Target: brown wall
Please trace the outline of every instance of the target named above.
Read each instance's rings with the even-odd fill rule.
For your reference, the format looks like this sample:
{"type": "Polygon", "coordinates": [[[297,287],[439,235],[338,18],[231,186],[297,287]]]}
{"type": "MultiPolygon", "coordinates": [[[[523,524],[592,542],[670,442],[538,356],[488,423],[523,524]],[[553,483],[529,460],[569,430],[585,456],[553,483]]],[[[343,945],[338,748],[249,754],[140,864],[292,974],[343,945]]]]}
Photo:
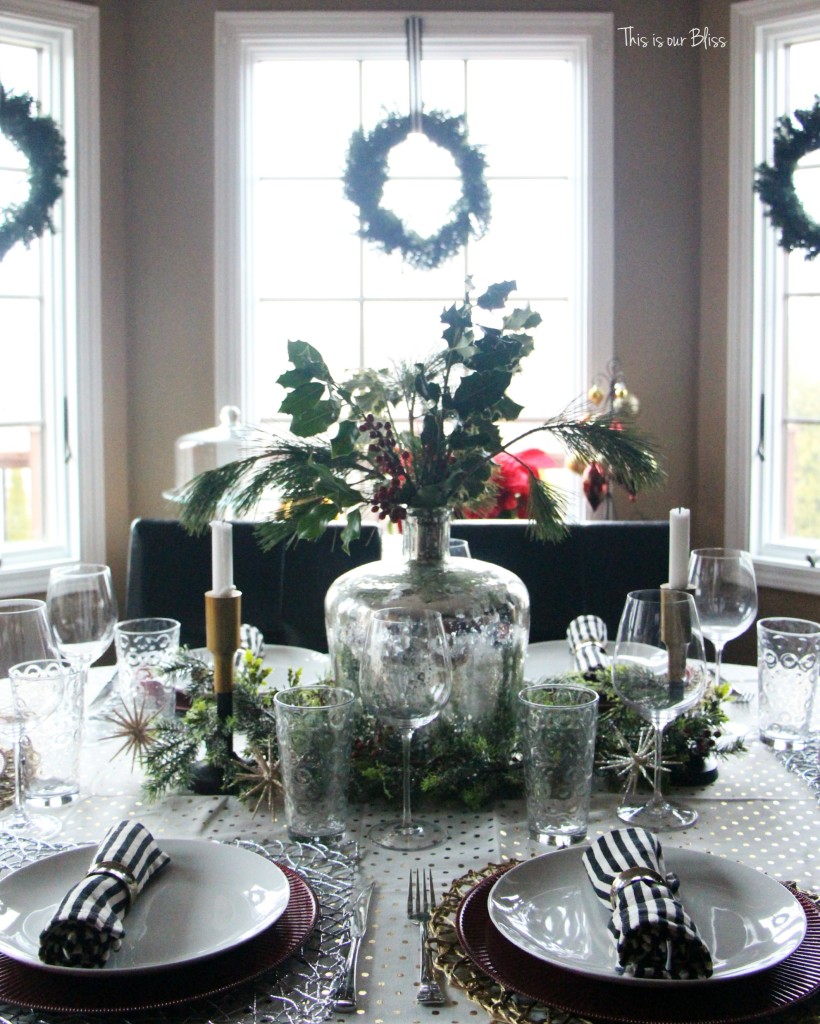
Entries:
{"type": "MultiPolygon", "coordinates": [[[[103,156],[103,301],[108,549],[122,595],[129,523],[136,516],[174,514],[160,493],[173,482],[173,444],[177,435],[215,423],[214,393],[213,148],[214,11],[223,10],[339,9],[338,0],[290,3],[256,0],[97,0],[101,11],[103,156]]],[[[723,529],[728,143],[729,50],[725,49],[626,47],[618,27],[632,24],[642,35],[686,35],[695,26],[729,38],[729,0],[565,0],[561,2],[429,2],[346,3],[347,9],[426,11],[547,10],[613,11],[615,26],[615,347],[642,407],[641,425],[663,445],[669,478],[665,489],[642,496],[635,509],[621,503],[620,512],[648,518],[663,517],[674,504],[692,507],[694,543],[721,544],[723,529]]],[[[820,615],[820,600],[796,599],[802,614],[820,615]]]]}

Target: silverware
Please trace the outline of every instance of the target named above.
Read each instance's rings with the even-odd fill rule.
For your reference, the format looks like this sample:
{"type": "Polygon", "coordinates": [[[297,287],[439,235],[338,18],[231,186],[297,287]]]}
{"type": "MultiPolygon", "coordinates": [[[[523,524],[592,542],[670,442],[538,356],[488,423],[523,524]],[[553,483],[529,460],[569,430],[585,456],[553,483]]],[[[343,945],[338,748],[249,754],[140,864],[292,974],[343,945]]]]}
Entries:
{"type": "Polygon", "coordinates": [[[359,949],[366,930],[371,899],[375,883],[371,882],[364,886],[355,899],[350,922],[350,942],[346,960],[344,974],[332,992],[333,1010],[337,1012],[353,1012],[357,1009],[356,990],[356,978],[359,949]]]}
{"type": "Polygon", "coordinates": [[[407,908],[408,919],[415,921],[419,924],[420,952],[419,989],[417,995],[417,1002],[426,1006],[446,1006],[447,1000],[436,979],[429,941],[429,922],[431,914],[436,905],[433,883],[432,870],[428,869],[427,876],[423,875],[420,883],[418,870],[415,871],[415,890],[412,870],[410,874],[407,908]]]}

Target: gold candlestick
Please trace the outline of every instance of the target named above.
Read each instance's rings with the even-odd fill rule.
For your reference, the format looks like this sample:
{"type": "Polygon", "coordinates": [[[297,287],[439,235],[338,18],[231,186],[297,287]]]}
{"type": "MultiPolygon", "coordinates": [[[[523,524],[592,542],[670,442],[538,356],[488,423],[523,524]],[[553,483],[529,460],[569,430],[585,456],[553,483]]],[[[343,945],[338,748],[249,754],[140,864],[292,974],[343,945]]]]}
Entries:
{"type": "Polygon", "coordinates": [[[692,633],[689,603],[682,598],[689,590],[672,589],[668,583],[661,586],[661,636],[668,653],[670,683],[681,682],[685,679],[687,652],[692,633]]]}
{"type": "MultiPolygon", "coordinates": [[[[214,690],[216,698],[217,717],[222,726],[220,734],[224,740],[227,757],[234,758],[232,733],[224,724],[231,718],[233,711],[233,679],[235,654],[240,645],[241,603],[241,592],[235,589],[223,596],[210,591],[205,593],[206,645],[213,656],[214,668],[214,690]]],[[[214,795],[226,792],[224,774],[221,767],[208,763],[197,764],[193,775],[192,786],[193,791],[200,794],[214,795]]]]}
{"type": "Polygon", "coordinates": [[[206,644],[214,659],[214,689],[217,694],[232,694],[234,661],[235,654],[240,645],[241,603],[241,591],[233,590],[229,595],[221,596],[209,590],[205,595],[206,631],[206,644]]]}

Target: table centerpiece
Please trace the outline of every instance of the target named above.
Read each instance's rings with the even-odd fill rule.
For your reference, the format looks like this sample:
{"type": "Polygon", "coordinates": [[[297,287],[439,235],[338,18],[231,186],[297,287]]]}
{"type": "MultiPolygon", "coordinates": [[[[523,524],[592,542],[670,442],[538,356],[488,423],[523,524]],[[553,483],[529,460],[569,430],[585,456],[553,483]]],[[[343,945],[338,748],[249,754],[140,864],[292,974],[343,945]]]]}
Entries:
{"type": "MultiPolygon", "coordinates": [[[[505,309],[516,282],[506,280],[447,308],[441,313],[443,347],[423,361],[397,364],[388,369],[359,371],[343,382],[335,381],[319,351],[302,340],[288,342],[289,369],[277,379],[287,393],[280,410],[292,417],[290,435],[271,435],[245,457],[199,475],[179,492],[180,516],[185,527],[200,533],[219,516],[252,514],[263,494],[279,494],[275,509],[257,525],[262,547],[318,538],[335,519],[346,517],[341,539],[346,547],[358,539],[365,514],[403,529],[404,561],[386,559],[351,570],[332,584],[325,601],[328,642],[336,682],[357,692],[360,655],[371,610],[400,604],[441,611],[451,648],[453,681],[451,701],[440,722],[426,731],[431,744],[441,729],[494,763],[510,757],[513,712],[510,698],[522,684],[529,623],[529,597],[521,580],[503,568],[473,559],[449,559],[449,519],[495,502],[497,459],[513,457],[522,440],[545,431],[560,440],[571,456],[602,462],[632,495],[664,478],[653,444],[628,419],[584,401],[506,441],[501,426],[515,421],[523,409],[506,392],[534,343],[530,333],[542,320],[530,307],[505,309]]],[[[566,532],[564,496],[522,460],[529,479],[527,511],[535,539],[558,542],[566,532]]]]}

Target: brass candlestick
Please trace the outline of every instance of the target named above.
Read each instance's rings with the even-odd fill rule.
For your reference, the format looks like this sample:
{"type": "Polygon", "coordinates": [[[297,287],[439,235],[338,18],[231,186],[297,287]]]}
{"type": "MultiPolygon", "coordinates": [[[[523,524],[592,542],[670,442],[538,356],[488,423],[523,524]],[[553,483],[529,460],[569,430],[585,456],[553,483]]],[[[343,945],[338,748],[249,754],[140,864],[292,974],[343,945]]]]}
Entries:
{"type": "Polygon", "coordinates": [[[684,590],[672,589],[668,583],[661,586],[661,638],[667,649],[669,665],[669,684],[684,682],[686,671],[687,651],[692,635],[691,619],[689,605],[683,596],[689,592],[688,588],[684,590]]]}
{"type": "MultiPolygon", "coordinates": [[[[241,603],[241,591],[235,590],[226,595],[218,595],[211,590],[205,593],[206,646],[213,656],[214,670],[214,687],[218,719],[222,726],[222,737],[228,758],[234,757],[232,732],[224,725],[231,717],[233,712],[233,679],[235,654],[240,645],[241,603]]],[[[192,789],[197,793],[211,795],[225,793],[223,771],[210,764],[199,764],[195,770],[192,789]]]]}

